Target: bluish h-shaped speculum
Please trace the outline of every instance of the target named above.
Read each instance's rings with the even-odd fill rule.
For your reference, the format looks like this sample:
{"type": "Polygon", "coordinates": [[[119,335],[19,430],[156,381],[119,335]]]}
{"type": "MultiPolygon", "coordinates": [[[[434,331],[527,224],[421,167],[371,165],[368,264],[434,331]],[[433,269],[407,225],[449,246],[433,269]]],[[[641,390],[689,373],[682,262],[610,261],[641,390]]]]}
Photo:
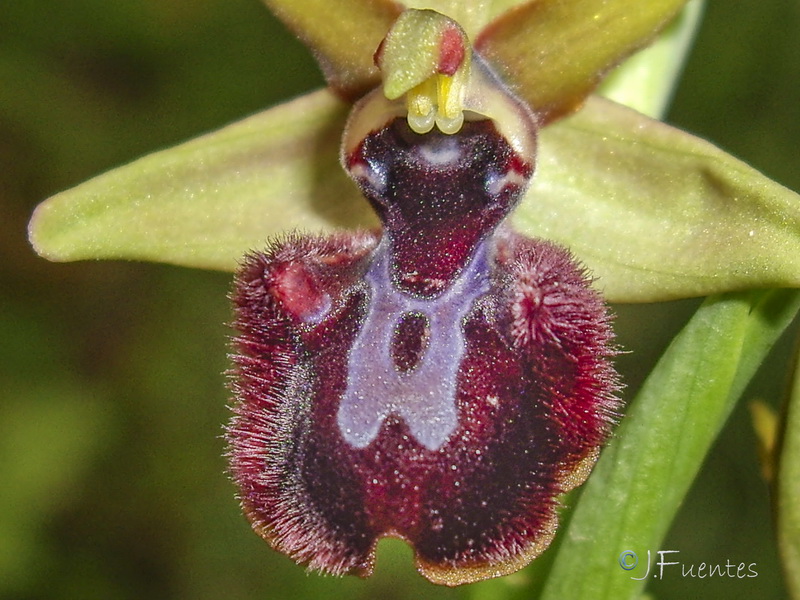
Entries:
{"type": "Polygon", "coordinates": [[[365,278],[370,290],[367,314],[349,355],[347,386],[339,408],[338,421],[343,437],[354,447],[365,447],[376,438],[385,419],[392,413],[403,419],[415,440],[430,450],[438,450],[456,429],[458,422],[456,400],[458,372],[465,347],[463,321],[475,300],[488,290],[486,247],[482,243],[462,273],[441,295],[431,299],[419,298],[396,289],[391,279],[389,239],[384,239],[365,278]],[[427,320],[428,336],[427,346],[417,364],[409,370],[402,371],[391,354],[395,333],[403,315],[420,314],[427,320]]]}

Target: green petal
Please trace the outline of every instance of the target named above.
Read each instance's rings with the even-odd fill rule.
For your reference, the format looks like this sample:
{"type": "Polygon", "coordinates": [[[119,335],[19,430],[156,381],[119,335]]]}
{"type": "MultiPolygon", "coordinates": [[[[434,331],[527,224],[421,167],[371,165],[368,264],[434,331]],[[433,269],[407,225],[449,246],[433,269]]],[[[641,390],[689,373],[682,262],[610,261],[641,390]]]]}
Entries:
{"type": "Polygon", "coordinates": [[[95,258],[152,260],[194,267],[232,270],[246,250],[262,246],[266,238],[295,228],[311,231],[370,226],[377,224],[373,212],[338,164],[338,149],[348,107],[327,91],[320,91],[264,112],[181,145],[145,157],[50,198],[36,209],[29,229],[31,243],[41,255],[55,262],[95,258]]]}
{"type": "Polygon", "coordinates": [[[311,49],[320,65],[329,85],[345,98],[354,100],[380,84],[379,73],[373,62],[373,55],[392,24],[405,7],[391,0],[289,0],[263,0],[269,7],[287,26],[292,32],[311,49]]]}
{"type": "Polygon", "coordinates": [[[542,122],[546,123],[576,110],[610,69],[654,38],[686,4],[687,0],[649,0],[645,2],[631,2],[627,0],[539,0],[532,1],[506,12],[482,31],[475,44],[476,49],[488,60],[510,86],[540,115],[542,122]]]}
{"type": "Polygon", "coordinates": [[[708,143],[614,103],[594,97],[578,114],[542,131],[537,170],[533,186],[512,219],[517,229],[526,235],[551,239],[567,246],[589,266],[609,301],[645,302],[703,295],[746,288],[800,286],[800,197],[708,143]]]}
{"type": "Polygon", "coordinates": [[[800,362],[796,362],[794,380],[786,413],[777,483],[777,520],[778,540],[787,586],[793,599],[800,599],[800,362]]]}

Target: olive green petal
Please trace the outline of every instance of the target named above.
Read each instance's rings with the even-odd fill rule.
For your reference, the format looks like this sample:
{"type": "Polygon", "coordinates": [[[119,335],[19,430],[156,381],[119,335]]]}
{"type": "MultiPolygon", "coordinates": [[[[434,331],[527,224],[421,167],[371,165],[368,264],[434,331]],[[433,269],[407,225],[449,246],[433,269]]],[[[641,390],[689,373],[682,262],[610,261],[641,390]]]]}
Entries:
{"type": "Polygon", "coordinates": [[[688,0],[649,0],[645,2],[631,2],[627,0],[533,0],[504,13],[481,32],[474,45],[513,90],[535,110],[544,124],[577,110],[611,68],[652,40],[682,9],[688,0]]]}
{"type": "Polygon", "coordinates": [[[402,4],[388,0],[273,0],[263,0],[273,13],[304,43],[311,49],[320,65],[328,83],[343,98],[353,101],[380,84],[379,72],[373,61],[373,55],[394,21],[405,8],[402,4]]]}
{"type": "Polygon", "coordinates": [[[49,260],[116,259],[150,260],[192,267],[232,270],[246,250],[262,247],[266,238],[294,230],[317,231],[377,225],[373,212],[338,164],[338,145],[349,107],[324,89],[170,149],[158,152],[113,170],[47,200],[36,209],[29,228],[30,241],[38,253],[49,260]]]}
{"type": "Polygon", "coordinates": [[[537,170],[532,186],[511,221],[525,235],[551,239],[569,247],[593,271],[597,285],[611,302],[650,302],[751,288],[800,287],[800,197],[705,141],[599,97],[592,97],[582,112],[541,131],[537,170]]]}

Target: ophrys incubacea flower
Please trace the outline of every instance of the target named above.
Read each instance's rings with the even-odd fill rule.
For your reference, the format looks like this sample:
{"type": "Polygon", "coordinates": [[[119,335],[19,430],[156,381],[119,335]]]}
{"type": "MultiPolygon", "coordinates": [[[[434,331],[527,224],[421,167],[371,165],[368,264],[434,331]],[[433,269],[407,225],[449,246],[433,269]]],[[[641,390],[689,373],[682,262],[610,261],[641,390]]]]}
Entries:
{"type": "Polygon", "coordinates": [[[567,251],[546,241],[525,239],[502,225],[524,192],[534,171],[537,123],[530,109],[508,93],[471,50],[465,34],[455,22],[435,12],[409,10],[400,16],[376,55],[385,75],[383,88],[369,94],[354,107],[342,146],[342,162],[381,218],[382,231],[329,237],[291,237],[247,258],[236,283],[236,417],[229,429],[234,477],[240,486],[242,503],[256,530],[277,548],[314,569],[336,574],[372,572],[377,540],[390,534],[414,545],[419,571],[434,582],[455,585],[515,572],[543,551],[555,535],[557,497],[584,481],[607,434],[616,406],[617,378],[609,362],[611,331],[603,301],[567,251]],[[411,64],[403,57],[411,46],[423,56],[411,64]]]}
{"type": "MultiPolygon", "coordinates": [[[[592,265],[598,278],[598,286],[615,299],[648,299],[660,297],[673,297],[689,293],[695,294],[756,284],[773,283],[789,284],[795,282],[797,273],[795,259],[787,249],[791,249],[796,242],[791,224],[786,228],[786,218],[775,219],[752,220],[753,225],[758,224],[761,228],[749,228],[743,231],[741,225],[752,215],[737,213],[731,218],[720,219],[719,215],[705,210],[710,199],[712,203],[722,194],[729,194],[732,190],[716,184],[714,177],[720,177],[729,185],[739,185],[737,194],[741,192],[743,197],[758,198],[769,196],[774,200],[780,198],[781,194],[772,194],[778,187],[765,191],[764,184],[756,191],[745,189],[756,175],[726,158],[727,164],[742,169],[743,176],[738,180],[710,171],[712,177],[698,181],[688,174],[708,169],[714,162],[723,158],[696,141],[689,141],[685,153],[678,142],[685,139],[675,133],[626,111],[609,106],[598,109],[599,101],[592,101],[584,112],[571,122],[570,135],[564,135],[562,139],[567,141],[566,150],[560,159],[548,162],[557,169],[569,164],[569,169],[583,170],[584,185],[598,183],[601,189],[611,181],[612,193],[599,192],[598,197],[613,200],[615,210],[610,211],[614,218],[584,220],[578,222],[564,218],[563,209],[552,204],[562,204],[574,198],[571,189],[565,189],[564,184],[569,182],[570,177],[565,177],[549,189],[546,178],[543,185],[546,193],[538,193],[535,186],[525,200],[535,203],[535,207],[518,213],[518,221],[528,218],[528,229],[543,227],[552,237],[569,243],[576,252],[583,245],[601,253],[607,260],[607,264],[592,265]],[[658,184],[672,186],[676,195],[682,195],[691,202],[702,200],[700,204],[692,204],[692,211],[669,207],[666,211],[660,206],[649,205],[641,200],[642,190],[658,184]],[[641,236],[648,235],[647,244],[659,251],[658,243],[666,240],[672,262],[669,270],[664,269],[663,259],[665,247],[661,248],[662,254],[641,252],[642,242],[641,236]],[[596,234],[592,233],[592,226],[601,228],[606,238],[601,245],[596,234]],[[559,229],[568,230],[575,239],[563,240],[558,233],[559,229]],[[676,165],[668,159],[674,157],[676,147],[682,163],[676,165]],[[641,133],[652,143],[643,148],[639,143],[641,133]],[[699,189],[699,193],[691,191],[685,195],[681,193],[687,185],[699,189]],[[636,223],[637,219],[646,225],[642,228],[630,228],[630,223],[636,223]],[[617,169],[615,176],[609,176],[609,156],[612,166],[617,169]],[[632,161],[620,160],[625,151],[630,151],[632,146],[634,150],[626,155],[632,161]],[[639,171],[644,165],[654,169],[643,174],[639,171]],[[638,231],[638,244],[630,244],[630,237],[636,237],[638,231]],[[618,134],[619,130],[625,131],[622,135],[608,136],[609,131],[618,134]],[[625,211],[635,210],[641,211],[632,215],[625,211]],[[596,154],[601,147],[607,154],[596,154]],[[682,226],[688,222],[692,224],[690,228],[682,226]],[[621,249],[631,254],[620,254],[621,249]],[[551,227],[550,219],[557,223],[551,227]],[[647,175],[656,175],[649,180],[647,175]],[[658,235],[652,236],[653,231],[657,231],[658,235]],[[626,218],[618,218],[623,213],[626,218]],[[702,256],[697,257],[702,249],[702,256]],[[637,175],[631,179],[631,174],[637,175]]],[[[665,11],[649,21],[644,31],[635,34],[634,41],[627,41],[598,63],[589,65],[589,76],[582,72],[576,77],[578,85],[567,85],[562,88],[555,84],[555,100],[550,95],[529,97],[523,91],[551,91],[548,85],[554,83],[545,79],[544,83],[538,81],[533,85],[523,77],[528,72],[522,68],[515,77],[513,63],[503,51],[503,44],[496,40],[514,40],[513,30],[525,22],[524,17],[533,11],[527,4],[510,15],[503,16],[478,37],[478,45],[490,59],[494,56],[494,63],[512,86],[517,81],[520,94],[533,108],[534,120],[544,123],[572,110],[580,104],[585,94],[599,78],[600,74],[626,53],[639,45],[642,39],[651,35],[667,18],[681,2],[667,8],[661,7],[656,10],[665,11]],[[488,41],[494,39],[495,45],[488,41]]],[[[307,325],[328,315],[337,297],[324,284],[314,279],[317,275],[313,270],[305,269],[298,254],[285,260],[290,266],[280,273],[276,283],[269,282],[276,295],[307,325]],[[331,306],[325,305],[330,300],[331,306]]],[[[433,325],[434,316],[440,312],[431,305],[426,309],[417,304],[409,305],[394,315],[388,325],[396,325],[399,329],[418,332],[413,336],[400,336],[396,339],[412,339],[413,343],[392,344],[394,369],[403,370],[402,365],[411,365],[407,370],[413,375],[414,369],[423,367],[429,357],[435,355],[435,348],[451,348],[459,346],[449,346],[442,340],[441,327],[433,325]],[[397,360],[396,356],[406,357],[397,360]],[[409,345],[414,348],[408,350],[409,345]]],[[[447,243],[447,227],[438,231],[444,235],[431,236],[432,213],[424,213],[421,227],[416,228],[415,244],[407,243],[410,238],[406,235],[408,224],[403,222],[396,232],[390,227],[398,221],[392,222],[387,215],[383,223],[388,226],[385,233],[386,239],[400,240],[398,252],[413,256],[405,261],[399,260],[397,253],[391,255],[394,267],[404,262],[409,268],[403,269],[398,279],[420,277],[414,270],[423,265],[423,253],[418,249],[416,242],[425,247],[424,242],[434,240],[435,256],[443,259],[451,253],[456,253],[457,243],[452,249],[447,243]]],[[[363,167],[370,164],[365,156],[347,165],[357,169],[356,178],[364,187],[372,187],[366,192],[381,211],[383,197],[380,193],[380,172],[386,165],[378,163],[374,173],[363,167]]],[[[361,248],[348,248],[343,239],[326,253],[322,252],[322,262],[338,262],[340,258],[346,264],[349,254],[355,264],[359,251],[371,250],[369,240],[364,238],[361,248]]],[[[154,250],[167,260],[209,260],[212,255],[224,256],[226,251],[222,245],[205,256],[205,252],[196,253],[197,246],[190,246],[192,258],[185,258],[180,248],[171,256],[158,249],[154,250]]],[[[346,77],[331,77],[332,82],[338,83],[339,90],[355,95],[361,94],[359,87],[372,76],[366,77],[362,80],[350,76],[349,71],[346,77]],[[357,81],[352,85],[343,82],[357,81]]],[[[381,424],[383,418],[390,414],[402,413],[390,400],[370,407],[372,424],[381,424]]],[[[527,175],[524,168],[518,169],[498,168],[498,164],[489,164],[490,168],[497,169],[492,178],[483,182],[487,188],[513,173],[524,180],[527,175]]],[[[523,561],[513,561],[507,556],[489,563],[490,568],[474,570],[485,575],[496,574],[510,570],[503,565],[519,566],[523,561]]],[[[419,427],[420,417],[404,418],[408,423],[417,423],[418,440],[429,440],[428,449],[436,448],[437,435],[424,426],[419,427]]],[[[469,272],[464,257],[472,258],[479,245],[465,244],[464,256],[452,258],[454,271],[461,273],[469,272]]],[[[517,314],[526,314],[520,306],[529,304],[533,306],[543,302],[538,290],[542,287],[542,282],[533,278],[531,297],[515,306],[517,314]]],[[[416,95],[409,104],[423,122],[430,113],[418,108],[431,96],[423,90],[414,90],[416,95]]],[[[441,286],[448,288],[458,282],[458,277],[435,277],[440,273],[428,274],[421,276],[424,285],[429,286],[436,280],[442,280],[441,286]]],[[[483,242],[484,236],[489,236],[490,231],[482,224],[480,228],[473,227],[473,234],[483,242]]],[[[370,309],[362,309],[365,313],[359,321],[363,329],[372,323],[370,309]]],[[[448,154],[446,144],[431,151],[432,155],[444,156],[448,154]]],[[[364,425],[350,442],[357,447],[359,435],[369,437],[364,432],[368,426],[364,425]]],[[[316,246],[304,248],[305,252],[317,252],[325,247],[324,242],[318,242],[316,246]]],[[[440,125],[440,129],[448,129],[452,116],[446,113],[440,125]]],[[[516,327],[524,334],[534,338],[536,332],[530,333],[535,327],[516,327]]],[[[402,188],[411,189],[414,179],[406,174],[402,188]]],[[[446,411],[445,400],[434,403],[441,411],[434,416],[442,418],[442,411],[446,411]]],[[[559,270],[561,281],[571,280],[568,270],[559,270]]],[[[622,29],[624,32],[637,31],[630,20],[622,29]]],[[[337,74],[336,68],[329,66],[337,60],[328,60],[326,72],[337,74]]],[[[446,135],[456,135],[455,131],[444,135],[434,133],[430,135],[438,139],[447,139],[446,135]]],[[[353,411],[339,410],[337,414],[344,420],[353,411]]],[[[453,559],[446,567],[458,573],[458,568],[453,559]]],[[[601,312],[594,310],[594,323],[601,322],[601,312]]],[[[470,579],[461,575],[451,579],[456,583],[470,579]]],[[[341,434],[348,428],[340,421],[336,423],[341,434]]],[[[483,114],[498,123],[502,124],[502,120],[491,114],[483,114]]],[[[518,556],[530,559],[530,552],[519,551],[518,556]]],[[[346,399],[351,383],[348,379],[343,395],[346,399]]],[[[345,371],[352,373],[357,365],[350,363],[345,371]]],[[[321,105],[335,106],[326,96],[321,105]]],[[[424,296],[427,289],[413,290],[416,294],[424,296]]],[[[341,267],[352,267],[356,272],[360,267],[341,263],[341,267]]],[[[352,333],[356,340],[350,348],[357,348],[358,335],[352,333]]],[[[556,19],[558,11],[554,9],[548,14],[556,19]]],[[[397,148],[397,139],[389,142],[390,147],[397,148]]],[[[336,185],[332,185],[330,192],[332,196],[337,192],[336,185]]],[[[347,356],[361,355],[351,349],[347,356]]],[[[557,81],[571,82],[569,77],[563,77],[557,81]]],[[[392,188],[396,184],[388,180],[385,185],[392,188]]],[[[496,148],[489,151],[489,156],[495,157],[496,148]]],[[[490,300],[492,296],[487,290],[481,289],[490,300]]],[[[535,20],[546,22],[540,13],[535,20]]],[[[451,423],[450,429],[443,428],[453,434],[455,430],[451,423]]],[[[416,85],[430,85],[427,79],[416,85]]],[[[448,358],[452,362],[454,352],[450,350],[448,358]]],[[[584,340],[586,348],[591,346],[590,340],[584,340]]],[[[513,339],[526,339],[521,333],[513,339]]],[[[293,134],[302,134],[302,129],[298,128],[293,134]]],[[[138,252],[139,248],[131,248],[131,254],[138,252]]],[[[262,228],[259,237],[263,237],[266,228],[262,228]]],[[[385,286],[388,282],[385,277],[380,284],[385,286]]],[[[509,139],[500,131],[499,138],[509,139]]],[[[424,130],[425,126],[417,124],[417,129],[424,130]]],[[[464,187],[463,180],[453,178],[464,187]]],[[[445,72],[436,75],[455,76],[445,72]]],[[[517,156],[525,163],[525,155],[517,156]]],[[[600,339],[608,334],[600,331],[600,339]]],[[[370,438],[366,444],[372,443],[376,438],[370,438]]],[[[547,537],[538,532],[540,540],[547,537]]],[[[587,250],[586,259],[590,258],[591,252],[587,250]]],[[[355,278],[368,276],[360,273],[355,278]]],[[[575,23],[581,24],[581,19],[575,19],[575,23]]],[[[39,217],[47,215],[44,209],[39,217]]],[[[508,301],[507,305],[514,306],[513,301],[508,301]]],[[[559,465],[557,457],[552,464],[559,465]]],[[[496,397],[487,393],[486,398],[496,397]]],[[[280,263],[280,259],[274,257],[270,260],[276,260],[280,263]]],[[[586,289],[582,282],[578,287],[586,289]]],[[[284,331],[284,337],[292,337],[284,331]]],[[[608,354],[607,346],[602,354],[608,354]]],[[[317,371],[323,366],[315,365],[317,371]]],[[[465,340],[456,340],[463,345],[465,340]]],[[[597,55],[597,49],[593,48],[593,53],[597,55]]],[[[230,129],[229,134],[234,135],[234,131],[230,129]]],[[[784,216],[792,211],[784,211],[784,216]]],[[[380,264],[378,260],[370,264],[380,264]]],[[[393,284],[398,285],[397,280],[393,280],[393,284]]],[[[530,34],[524,27],[523,32],[530,34]]],[[[549,147],[558,147],[558,143],[549,147]]],[[[504,191],[501,184],[498,189],[504,191]]],[[[359,377],[353,377],[358,383],[359,377]]],[[[326,428],[330,432],[336,429],[326,428]]],[[[236,218],[243,218],[240,213],[236,218]]],[[[361,271],[368,271],[365,266],[361,271]]],[[[503,318],[496,318],[499,323],[503,318]]],[[[372,130],[367,128],[365,134],[372,130]]],[[[518,273],[520,280],[523,274],[518,273]]],[[[500,254],[495,247],[494,252],[500,254]]],[[[607,30],[602,28],[604,35],[607,30]]],[[[479,110],[472,111],[481,114],[479,110]]],[[[324,274],[318,275],[324,279],[324,274]]],[[[470,124],[467,129],[474,127],[470,124]]],[[[540,251],[545,247],[539,246],[540,251]]],[[[577,188],[581,192],[580,184],[577,188]]],[[[596,397],[603,397],[602,393],[596,397]]]]}

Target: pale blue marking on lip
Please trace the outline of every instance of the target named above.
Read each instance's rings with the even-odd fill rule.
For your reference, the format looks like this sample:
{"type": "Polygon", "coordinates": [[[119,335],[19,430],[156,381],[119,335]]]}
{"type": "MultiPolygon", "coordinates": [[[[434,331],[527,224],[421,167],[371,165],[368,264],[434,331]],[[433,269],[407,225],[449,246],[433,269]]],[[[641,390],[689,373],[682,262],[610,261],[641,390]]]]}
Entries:
{"type": "Polygon", "coordinates": [[[448,288],[440,295],[431,299],[420,299],[396,290],[391,280],[389,239],[384,238],[365,277],[370,289],[367,313],[348,356],[347,386],[339,407],[337,419],[341,434],[353,447],[364,448],[377,437],[383,422],[391,413],[401,417],[408,426],[413,437],[422,445],[432,451],[438,450],[454,432],[458,424],[456,400],[458,370],[465,350],[463,320],[476,300],[489,290],[486,241],[479,243],[471,260],[448,288]],[[427,348],[415,368],[402,373],[396,366],[391,351],[395,328],[402,315],[409,312],[418,313],[427,317],[430,332],[427,348]]]}

